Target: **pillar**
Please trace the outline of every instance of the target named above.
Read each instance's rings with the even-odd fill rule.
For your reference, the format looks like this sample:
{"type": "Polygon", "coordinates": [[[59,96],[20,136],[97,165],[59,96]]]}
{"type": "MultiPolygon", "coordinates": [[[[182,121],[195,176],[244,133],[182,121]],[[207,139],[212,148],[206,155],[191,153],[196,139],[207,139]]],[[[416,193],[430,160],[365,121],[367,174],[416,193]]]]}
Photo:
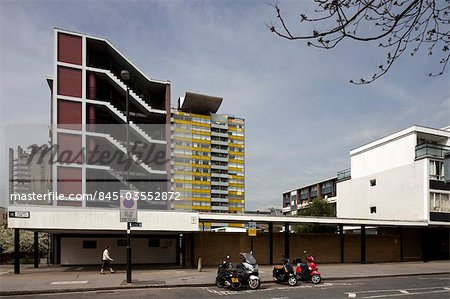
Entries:
{"type": "Polygon", "coordinates": [[[284,247],[284,256],[285,258],[289,258],[290,257],[289,246],[290,248],[289,229],[289,222],[287,222],[285,223],[284,240],[285,238],[284,247]]]}
{"type": "Polygon", "coordinates": [[[400,247],[400,261],[403,262],[404,262],[404,232],[403,227],[399,227],[399,235],[400,241],[399,239],[400,247]]]}
{"type": "Polygon", "coordinates": [[[340,245],[340,257],[341,263],[344,263],[344,233],[343,226],[341,223],[339,226],[340,245]]]}
{"type": "Polygon", "coordinates": [[[39,249],[39,238],[38,233],[36,230],[34,233],[34,251],[33,249],[34,257],[34,268],[39,268],[39,249]]]}
{"type": "Polygon", "coordinates": [[[273,223],[269,223],[269,264],[272,265],[273,265],[273,223]]]}
{"type": "Polygon", "coordinates": [[[18,228],[14,228],[14,274],[20,274],[20,231],[18,228]]]}
{"type": "Polygon", "coordinates": [[[361,264],[365,264],[366,262],[366,236],[365,225],[361,225],[361,235],[360,233],[361,239],[361,264]]]}

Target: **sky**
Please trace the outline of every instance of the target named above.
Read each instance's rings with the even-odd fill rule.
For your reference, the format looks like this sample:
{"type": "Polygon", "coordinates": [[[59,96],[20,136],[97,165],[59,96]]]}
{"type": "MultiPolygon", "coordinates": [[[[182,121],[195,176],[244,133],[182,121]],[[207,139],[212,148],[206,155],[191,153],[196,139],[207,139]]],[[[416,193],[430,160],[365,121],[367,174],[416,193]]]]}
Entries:
{"type": "MultiPolygon", "coordinates": [[[[320,50],[306,46],[305,42],[281,39],[269,31],[267,25],[275,21],[275,13],[266,1],[143,1],[17,1],[0,0],[0,118],[2,146],[0,150],[0,177],[7,178],[7,151],[6,136],[10,126],[23,126],[46,127],[50,118],[50,93],[44,77],[53,74],[53,28],[61,28],[106,38],[147,75],[152,78],[171,81],[172,106],[187,90],[225,98],[219,111],[242,117],[246,119],[246,210],[253,210],[271,207],[281,208],[283,192],[335,176],[337,172],[350,167],[349,150],[413,125],[441,128],[450,124],[450,83],[448,70],[441,77],[429,78],[427,73],[438,70],[439,57],[423,55],[414,57],[406,55],[398,61],[387,75],[369,85],[357,86],[349,84],[349,80],[371,75],[385,58],[376,43],[362,44],[347,41],[332,51],[320,50]]],[[[310,1],[280,1],[280,5],[294,29],[298,29],[295,19],[301,10],[310,8],[310,1]]],[[[7,180],[3,178],[0,182],[0,205],[5,205],[7,196],[7,180]]]]}

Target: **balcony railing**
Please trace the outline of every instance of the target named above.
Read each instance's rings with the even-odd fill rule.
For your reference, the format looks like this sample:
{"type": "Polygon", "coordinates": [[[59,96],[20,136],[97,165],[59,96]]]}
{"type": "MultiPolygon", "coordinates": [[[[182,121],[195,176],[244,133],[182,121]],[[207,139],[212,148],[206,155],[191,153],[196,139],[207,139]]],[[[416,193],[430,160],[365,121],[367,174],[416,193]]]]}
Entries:
{"type": "Polygon", "coordinates": [[[343,170],[338,172],[337,175],[337,180],[338,182],[347,180],[351,179],[351,169],[349,168],[350,169],[343,170]]]}
{"type": "Polygon", "coordinates": [[[419,158],[428,156],[440,158],[443,158],[446,152],[450,152],[450,147],[442,145],[430,144],[425,143],[420,145],[416,146],[415,151],[415,155],[416,159],[419,158]]]}

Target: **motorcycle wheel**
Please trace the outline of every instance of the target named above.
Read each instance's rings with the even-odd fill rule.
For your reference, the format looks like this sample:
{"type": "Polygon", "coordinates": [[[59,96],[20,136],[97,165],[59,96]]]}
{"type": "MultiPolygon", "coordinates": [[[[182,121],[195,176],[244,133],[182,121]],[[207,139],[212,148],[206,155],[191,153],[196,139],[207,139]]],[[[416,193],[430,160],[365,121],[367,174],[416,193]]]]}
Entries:
{"type": "Polygon", "coordinates": [[[297,285],[298,281],[296,277],[294,276],[290,277],[289,276],[288,283],[290,286],[294,286],[297,285]]]}
{"type": "Polygon", "coordinates": [[[224,286],[223,280],[217,277],[216,279],[216,283],[215,281],[217,287],[221,288],[225,287],[224,286]]]}
{"type": "Polygon", "coordinates": [[[248,284],[248,285],[251,290],[255,290],[259,288],[260,286],[260,280],[258,279],[249,279],[248,284]]]}
{"type": "Polygon", "coordinates": [[[311,277],[311,281],[315,284],[319,284],[321,281],[321,276],[316,274],[311,277]]]}

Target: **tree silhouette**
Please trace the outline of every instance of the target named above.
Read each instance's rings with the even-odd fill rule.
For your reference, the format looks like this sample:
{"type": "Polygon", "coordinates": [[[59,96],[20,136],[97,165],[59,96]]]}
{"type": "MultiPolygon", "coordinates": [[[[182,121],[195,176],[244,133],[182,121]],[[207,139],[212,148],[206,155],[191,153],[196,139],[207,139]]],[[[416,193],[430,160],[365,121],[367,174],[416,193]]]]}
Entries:
{"type": "Polygon", "coordinates": [[[429,73],[429,76],[439,76],[444,73],[450,56],[449,46],[450,42],[450,0],[313,0],[317,7],[314,11],[314,16],[309,16],[300,12],[298,22],[303,26],[311,25],[310,33],[303,35],[294,34],[291,27],[284,18],[278,4],[269,4],[276,10],[277,26],[272,23],[268,25],[269,29],[278,36],[290,40],[306,40],[308,46],[326,49],[333,49],[344,40],[352,40],[360,42],[368,42],[379,41],[378,46],[386,51],[386,62],[377,66],[377,71],[369,78],[361,78],[356,81],[350,80],[351,83],[359,85],[368,84],[385,75],[401,55],[408,53],[413,56],[417,54],[422,47],[426,47],[427,55],[433,55],[437,52],[441,57],[439,71],[429,73]],[[319,24],[328,28],[321,31],[314,29],[319,24]]]}

